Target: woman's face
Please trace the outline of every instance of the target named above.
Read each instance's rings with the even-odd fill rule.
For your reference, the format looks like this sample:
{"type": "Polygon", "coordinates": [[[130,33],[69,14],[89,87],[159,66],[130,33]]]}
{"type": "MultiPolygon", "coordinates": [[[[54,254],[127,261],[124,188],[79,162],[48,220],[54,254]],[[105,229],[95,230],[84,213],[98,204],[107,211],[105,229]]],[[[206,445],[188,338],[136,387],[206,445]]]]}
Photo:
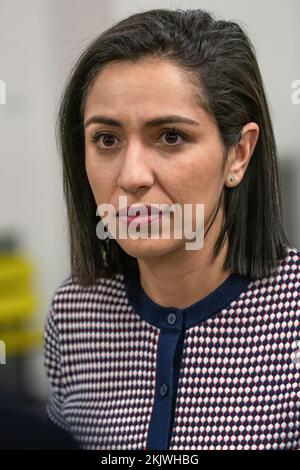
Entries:
{"type": "MultiPolygon", "coordinates": [[[[200,105],[195,89],[181,68],[165,60],[145,60],[141,63],[119,62],[106,65],[96,79],[88,94],[84,111],[85,135],[85,162],[88,179],[97,205],[109,202],[117,211],[119,207],[119,196],[127,196],[127,205],[138,204],[169,205],[178,204],[184,209],[184,204],[192,204],[194,217],[196,204],[204,204],[204,231],[215,212],[226,176],[226,167],[223,167],[223,149],[216,125],[200,105]],[[153,125],[146,124],[150,121],[175,115],[180,117],[175,122],[157,123],[153,125]],[[119,125],[100,122],[100,116],[118,121],[119,125]],[[195,122],[180,122],[181,117],[195,122]],[[177,133],[171,130],[175,126],[177,133]]],[[[128,237],[124,239],[116,238],[121,247],[131,256],[144,258],[163,255],[185,247],[186,238],[174,239],[171,232],[171,239],[135,238],[128,237]]]]}

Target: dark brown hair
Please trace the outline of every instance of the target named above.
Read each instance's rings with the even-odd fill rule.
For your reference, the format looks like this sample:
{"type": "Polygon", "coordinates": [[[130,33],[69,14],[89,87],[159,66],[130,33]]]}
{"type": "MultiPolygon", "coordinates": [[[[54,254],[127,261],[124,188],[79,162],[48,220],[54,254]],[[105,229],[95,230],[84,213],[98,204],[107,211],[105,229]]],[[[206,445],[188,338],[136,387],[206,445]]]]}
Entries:
{"type": "Polygon", "coordinates": [[[289,244],[283,225],[276,145],[263,83],[253,46],[244,28],[235,22],[215,19],[211,13],[200,9],[192,10],[155,9],[134,14],[117,23],[99,35],[80,56],[72,71],[62,97],[58,118],[58,135],[63,167],[63,184],[68,216],[71,265],[72,276],[83,286],[93,285],[99,277],[111,277],[117,273],[138,274],[138,267],[136,259],[128,255],[114,239],[100,240],[95,233],[99,218],[96,214],[96,203],[85,171],[83,112],[86,97],[91,85],[103,66],[113,61],[128,61],[137,62],[150,57],[168,59],[190,74],[192,84],[197,84],[202,101],[202,105],[215,121],[226,152],[240,141],[242,127],[249,121],[255,121],[260,129],[258,140],[242,181],[233,188],[224,187],[224,223],[214,248],[213,259],[220,251],[224,238],[228,236],[229,247],[224,269],[256,278],[269,275],[276,268],[278,261],[286,255],[289,244]]]}

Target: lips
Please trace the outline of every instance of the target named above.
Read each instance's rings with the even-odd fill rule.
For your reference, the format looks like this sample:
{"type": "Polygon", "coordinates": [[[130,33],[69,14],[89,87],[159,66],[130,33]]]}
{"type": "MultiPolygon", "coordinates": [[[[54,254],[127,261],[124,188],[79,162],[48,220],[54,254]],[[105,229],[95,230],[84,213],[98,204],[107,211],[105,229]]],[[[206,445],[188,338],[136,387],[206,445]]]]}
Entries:
{"type": "Polygon", "coordinates": [[[134,205],[123,208],[118,211],[117,212],[117,217],[128,217],[133,218],[141,216],[143,216],[145,211],[145,208],[147,208],[149,217],[151,215],[157,215],[162,214],[162,210],[158,207],[154,205],[150,205],[146,204],[144,205],[134,205]],[[131,213],[129,216],[129,208],[131,213]]]}

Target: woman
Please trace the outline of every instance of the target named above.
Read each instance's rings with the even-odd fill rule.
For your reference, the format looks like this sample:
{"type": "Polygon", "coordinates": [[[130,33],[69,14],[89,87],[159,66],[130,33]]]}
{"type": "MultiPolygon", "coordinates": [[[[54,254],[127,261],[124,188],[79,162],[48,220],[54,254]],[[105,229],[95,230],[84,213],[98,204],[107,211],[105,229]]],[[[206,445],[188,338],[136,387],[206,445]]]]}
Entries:
{"type": "MultiPolygon", "coordinates": [[[[206,11],[157,9],[132,15],[102,33],[83,53],[72,72],[61,102],[59,125],[65,195],[68,211],[72,275],[57,288],[47,320],[45,338],[45,363],[52,388],[47,409],[50,419],[72,433],[83,449],[292,449],[299,447],[299,373],[296,347],[299,336],[299,251],[290,245],[283,227],[275,141],[261,76],[252,45],[245,32],[237,23],[215,19],[206,11]],[[162,205],[182,207],[204,205],[203,242],[199,249],[186,249],[187,236],[174,237],[174,213],[168,211],[173,226],[169,237],[130,237],[130,210],[141,204],[156,207],[162,205]],[[118,211],[121,196],[126,197],[125,214],[127,237],[110,237],[112,226],[107,225],[107,238],[99,236],[97,208],[106,203],[118,211]]],[[[152,219],[140,217],[137,229],[148,233],[152,219]]],[[[195,229],[199,227],[195,215],[183,213],[195,229]]],[[[158,235],[162,234],[162,222],[167,213],[160,213],[158,235]]],[[[119,213],[115,214],[116,226],[125,228],[119,213]]]]}

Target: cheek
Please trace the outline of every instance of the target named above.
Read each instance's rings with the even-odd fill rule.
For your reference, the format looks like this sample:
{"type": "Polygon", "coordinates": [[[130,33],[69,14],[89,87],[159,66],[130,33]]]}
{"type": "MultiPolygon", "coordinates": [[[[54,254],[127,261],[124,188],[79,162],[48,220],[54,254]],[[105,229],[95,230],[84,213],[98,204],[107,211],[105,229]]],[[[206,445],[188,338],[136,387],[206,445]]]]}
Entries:
{"type": "Polygon", "coordinates": [[[87,153],[85,160],[85,167],[88,180],[96,201],[97,202],[105,200],[109,190],[109,186],[111,181],[111,175],[106,175],[105,168],[103,168],[103,165],[100,166],[95,157],[87,153]]]}
{"type": "Polygon", "coordinates": [[[98,173],[96,165],[94,164],[92,159],[87,156],[86,155],[85,162],[85,166],[87,177],[91,186],[92,190],[94,191],[95,186],[96,188],[96,183],[99,177],[99,173],[98,173]]]}
{"type": "Polygon", "coordinates": [[[162,172],[163,175],[167,175],[168,187],[169,193],[172,194],[172,198],[186,203],[201,202],[208,204],[208,201],[215,199],[216,195],[220,191],[222,183],[222,164],[221,157],[217,151],[213,152],[210,148],[209,152],[200,151],[194,154],[192,158],[188,158],[188,161],[177,162],[176,166],[167,170],[162,172]]]}
{"type": "Polygon", "coordinates": [[[210,160],[199,157],[177,165],[172,171],[172,169],[163,174],[168,174],[168,180],[173,182],[173,187],[177,186],[177,190],[180,188],[184,191],[190,188],[196,188],[200,189],[204,185],[206,186],[209,181],[211,181],[213,176],[216,177],[216,169],[214,165],[212,165],[210,160]]]}
{"type": "Polygon", "coordinates": [[[85,159],[85,167],[88,180],[94,197],[97,204],[104,201],[108,201],[112,194],[115,186],[114,169],[110,166],[105,165],[97,156],[92,153],[87,153],[85,159]]]}

